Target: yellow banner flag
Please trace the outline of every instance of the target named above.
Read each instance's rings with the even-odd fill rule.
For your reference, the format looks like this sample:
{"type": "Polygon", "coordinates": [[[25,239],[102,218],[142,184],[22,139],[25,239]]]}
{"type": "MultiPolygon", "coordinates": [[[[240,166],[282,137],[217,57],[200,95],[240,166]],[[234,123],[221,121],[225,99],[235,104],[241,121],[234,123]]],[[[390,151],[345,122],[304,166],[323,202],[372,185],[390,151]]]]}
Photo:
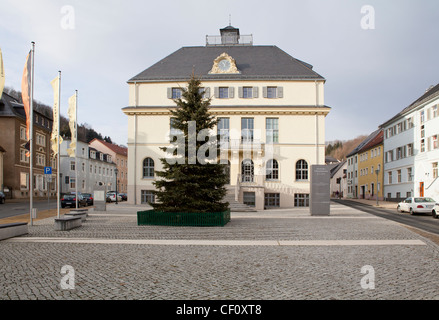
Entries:
{"type": "Polygon", "coordinates": [[[1,99],[5,84],[5,73],[3,63],[2,52],[0,48],[0,99],[1,99]]]}
{"type": "Polygon", "coordinates": [[[76,153],[76,143],[77,145],[76,136],[76,94],[69,98],[69,107],[68,109],[69,125],[71,133],[71,141],[69,149],[67,151],[70,157],[75,157],[76,153]]]}
{"type": "Polygon", "coordinates": [[[62,138],[59,135],[59,112],[60,108],[59,103],[59,90],[60,84],[59,77],[58,77],[51,81],[52,88],[53,86],[54,96],[53,117],[53,125],[51,137],[52,147],[52,149],[54,153],[54,158],[58,153],[58,138],[59,140],[59,144],[63,143],[62,142],[62,138]]]}

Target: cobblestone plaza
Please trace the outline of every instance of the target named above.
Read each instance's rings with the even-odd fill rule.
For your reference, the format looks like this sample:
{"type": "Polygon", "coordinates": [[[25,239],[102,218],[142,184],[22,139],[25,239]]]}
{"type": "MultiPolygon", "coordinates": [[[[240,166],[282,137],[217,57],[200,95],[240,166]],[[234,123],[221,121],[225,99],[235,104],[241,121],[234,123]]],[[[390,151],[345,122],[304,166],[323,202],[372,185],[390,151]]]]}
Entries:
{"type": "Polygon", "coordinates": [[[437,273],[439,262],[439,245],[397,223],[337,204],[331,204],[331,215],[327,217],[311,217],[308,209],[286,209],[232,214],[232,221],[224,227],[210,228],[182,227],[137,226],[136,212],[143,207],[123,203],[108,205],[105,212],[90,211],[87,220],[79,228],[68,231],[54,231],[54,218],[35,221],[27,236],[0,241],[0,300],[66,299],[109,300],[312,300],[316,299],[367,300],[387,299],[418,300],[437,300],[439,284],[437,273]],[[74,288],[63,288],[62,284],[66,274],[71,274],[74,288]],[[374,289],[364,286],[364,278],[374,279],[374,289]],[[63,266],[69,266],[74,273],[61,273],[63,266]]]}

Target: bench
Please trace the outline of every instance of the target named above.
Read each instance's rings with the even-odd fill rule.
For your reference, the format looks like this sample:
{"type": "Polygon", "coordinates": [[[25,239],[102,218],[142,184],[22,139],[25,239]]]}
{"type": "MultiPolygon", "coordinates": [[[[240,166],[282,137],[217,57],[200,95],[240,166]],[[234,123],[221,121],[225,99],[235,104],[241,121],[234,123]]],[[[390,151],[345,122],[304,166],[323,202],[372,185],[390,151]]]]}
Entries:
{"type": "Polygon", "coordinates": [[[80,217],[82,221],[82,222],[86,221],[87,216],[87,212],[76,212],[70,211],[69,213],[65,213],[64,216],[69,217],[80,217]]]}
{"type": "Polygon", "coordinates": [[[82,220],[80,216],[63,216],[63,217],[55,219],[55,231],[66,231],[82,226],[82,220]]]}
{"type": "Polygon", "coordinates": [[[4,224],[0,225],[0,240],[2,240],[27,234],[28,234],[28,224],[26,223],[11,223],[9,224],[4,224]]]}
{"type": "Polygon", "coordinates": [[[88,209],[74,209],[70,210],[70,213],[85,213],[87,217],[88,215],[88,209]]]}

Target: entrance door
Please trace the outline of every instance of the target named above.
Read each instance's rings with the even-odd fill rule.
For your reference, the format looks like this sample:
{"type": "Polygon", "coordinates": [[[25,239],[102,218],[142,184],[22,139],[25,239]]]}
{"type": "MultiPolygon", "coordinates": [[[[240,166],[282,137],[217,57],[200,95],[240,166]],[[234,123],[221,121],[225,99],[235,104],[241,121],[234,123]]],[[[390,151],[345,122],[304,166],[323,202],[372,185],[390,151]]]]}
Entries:
{"type": "Polygon", "coordinates": [[[242,182],[253,182],[254,180],[254,166],[253,161],[249,159],[246,159],[242,161],[242,182]]]}

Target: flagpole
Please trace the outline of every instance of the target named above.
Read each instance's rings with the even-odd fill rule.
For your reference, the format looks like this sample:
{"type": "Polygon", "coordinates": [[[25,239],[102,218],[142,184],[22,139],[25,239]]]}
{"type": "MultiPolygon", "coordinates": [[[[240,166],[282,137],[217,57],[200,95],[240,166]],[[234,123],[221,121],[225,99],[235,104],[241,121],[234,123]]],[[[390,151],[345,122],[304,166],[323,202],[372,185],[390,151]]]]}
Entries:
{"type": "Polygon", "coordinates": [[[57,133],[57,182],[57,217],[60,218],[60,118],[61,90],[61,72],[60,70],[58,75],[59,79],[59,83],[58,100],[58,111],[57,118],[59,119],[54,119],[55,122],[56,120],[58,124],[57,133]]]}
{"type": "Polygon", "coordinates": [[[77,126],[78,120],[77,116],[78,96],[78,90],[76,90],[75,93],[76,96],[75,101],[75,113],[76,111],[75,120],[75,137],[76,141],[75,152],[75,178],[76,184],[75,182],[76,204],[76,209],[78,209],[78,201],[79,197],[78,192],[78,176],[77,171],[78,173],[77,158],[77,149],[78,144],[77,133],[77,126]]]}
{"type": "Polygon", "coordinates": [[[33,125],[34,121],[33,112],[33,102],[34,80],[34,58],[35,46],[35,42],[31,42],[31,77],[30,100],[30,132],[29,136],[30,142],[30,225],[33,226],[33,191],[34,193],[33,184],[33,125]]]}

